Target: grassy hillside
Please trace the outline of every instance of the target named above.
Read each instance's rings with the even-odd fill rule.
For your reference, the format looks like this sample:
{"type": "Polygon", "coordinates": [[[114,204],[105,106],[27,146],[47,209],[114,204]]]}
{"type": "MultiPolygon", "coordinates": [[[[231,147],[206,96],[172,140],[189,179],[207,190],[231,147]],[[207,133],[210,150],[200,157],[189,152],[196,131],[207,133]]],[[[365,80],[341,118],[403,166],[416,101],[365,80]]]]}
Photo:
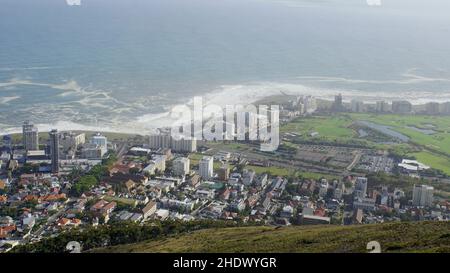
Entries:
{"type": "Polygon", "coordinates": [[[186,234],[134,244],[117,246],[94,250],[94,252],[196,252],[227,252],[231,253],[256,252],[367,252],[366,247],[368,242],[374,240],[380,242],[383,252],[450,252],[450,222],[416,222],[414,223],[390,223],[374,225],[344,226],[307,226],[302,227],[296,226],[279,228],[271,227],[248,227],[211,229],[201,230],[186,234]]]}

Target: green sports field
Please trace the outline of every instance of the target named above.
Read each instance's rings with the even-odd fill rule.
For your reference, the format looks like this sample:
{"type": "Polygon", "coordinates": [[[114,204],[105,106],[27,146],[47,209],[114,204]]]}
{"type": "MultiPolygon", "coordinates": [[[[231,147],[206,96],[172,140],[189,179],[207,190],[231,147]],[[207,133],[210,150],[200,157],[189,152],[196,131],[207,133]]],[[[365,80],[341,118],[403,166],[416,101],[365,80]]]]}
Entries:
{"type": "Polygon", "coordinates": [[[406,157],[415,157],[423,163],[450,175],[450,117],[446,116],[404,115],[386,114],[380,115],[376,114],[356,113],[344,113],[327,116],[302,117],[282,126],[281,133],[295,133],[299,135],[302,140],[323,142],[363,144],[368,147],[394,150],[406,157]],[[369,138],[361,138],[353,125],[358,121],[366,121],[380,125],[387,126],[392,130],[407,136],[410,140],[406,143],[396,143],[388,144],[376,142],[369,138]],[[313,137],[310,134],[317,131],[318,135],[313,137]]]}

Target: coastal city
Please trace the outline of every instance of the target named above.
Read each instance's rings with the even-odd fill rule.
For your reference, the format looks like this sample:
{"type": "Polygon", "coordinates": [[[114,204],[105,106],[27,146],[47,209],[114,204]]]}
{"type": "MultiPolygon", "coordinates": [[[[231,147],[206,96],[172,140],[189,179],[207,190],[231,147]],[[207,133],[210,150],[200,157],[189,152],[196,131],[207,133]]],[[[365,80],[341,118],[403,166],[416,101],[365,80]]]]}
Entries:
{"type": "Polygon", "coordinates": [[[119,222],[132,222],[138,224],[154,221],[188,221],[205,219],[273,226],[306,225],[358,225],[406,221],[448,221],[450,217],[450,182],[448,166],[428,161],[426,155],[448,159],[450,152],[439,148],[439,141],[449,141],[448,129],[439,128],[441,118],[450,115],[450,102],[413,105],[407,101],[366,103],[358,100],[345,101],[340,94],[333,101],[320,100],[310,96],[266,98],[264,103],[280,103],[281,143],[275,152],[260,151],[258,141],[208,141],[192,139],[174,139],[167,128],[160,128],[160,133],[148,136],[101,132],[61,131],[40,132],[31,121],[24,121],[21,134],[4,135],[1,142],[0,209],[0,252],[8,252],[20,245],[33,244],[47,238],[51,238],[70,230],[101,226],[119,222]],[[407,120],[402,130],[389,125],[390,119],[407,120]],[[434,138],[431,147],[419,142],[426,137],[434,138]]]}
{"type": "Polygon", "coordinates": [[[408,271],[417,256],[430,271],[444,263],[443,255],[450,254],[450,0],[219,0],[20,0],[0,0],[0,142],[0,259],[21,269],[35,271],[37,267],[118,271],[197,272],[289,272],[310,267],[331,272],[347,265],[364,269],[373,265],[387,265],[394,271],[408,271]]]}

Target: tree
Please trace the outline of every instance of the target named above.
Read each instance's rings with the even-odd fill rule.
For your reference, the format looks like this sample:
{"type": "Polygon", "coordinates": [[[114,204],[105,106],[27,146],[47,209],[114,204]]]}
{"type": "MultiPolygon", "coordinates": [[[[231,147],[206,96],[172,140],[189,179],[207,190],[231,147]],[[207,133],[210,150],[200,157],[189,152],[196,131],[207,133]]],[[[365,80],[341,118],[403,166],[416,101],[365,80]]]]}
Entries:
{"type": "Polygon", "coordinates": [[[136,167],[133,167],[129,169],[129,173],[133,175],[135,175],[139,173],[140,169],[136,167]]]}
{"type": "Polygon", "coordinates": [[[82,175],[82,170],[80,169],[82,168],[76,167],[71,170],[71,171],[67,176],[68,179],[71,180],[75,180],[82,175]]]}
{"type": "Polygon", "coordinates": [[[97,165],[93,167],[92,167],[90,171],[89,170],[88,175],[94,176],[95,177],[97,181],[101,181],[101,180],[104,176],[108,176],[109,174],[109,172],[108,167],[107,167],[103,165],[97,165]]]}
{"type": "Polygon", "coordinates": [[[72,193],[78,196],[79,196],[83,193],[89,190],[98,183],[98,181],[95,176],[91,175],[87,175],[82,177],[81,177],[79,181],[75,183],[75,184],[72,188],[72,193]]]}
{"type": "Polygon", "coordinates": [[[106,168],[110,168],[117,162],[118,158],[117,155],[113,152],[110,152],[108,157],[102,160],[102,165],[108,167],[106,168]]]}

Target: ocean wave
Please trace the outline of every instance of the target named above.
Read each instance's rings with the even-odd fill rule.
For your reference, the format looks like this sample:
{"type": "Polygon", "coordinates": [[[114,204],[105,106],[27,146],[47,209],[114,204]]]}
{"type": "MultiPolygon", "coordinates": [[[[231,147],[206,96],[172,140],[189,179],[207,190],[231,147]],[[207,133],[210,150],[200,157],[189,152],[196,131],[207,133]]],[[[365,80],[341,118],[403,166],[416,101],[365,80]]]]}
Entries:
{"type": "Polygon", "coordinates": [[[210,94],[205,96],[208,101],[215,103],[219,105],[233,104],[252,103],[266,97],[283,94],[296,96],[303,95],[312,95],[319,99],[332,100],[336,94],[342,94],[345,100],[358,99],[369,103],[373,103],[380,100],[393,101],[403,99],[409,100],[413,104],[421,104],[434,101],[437,102],[445,102],[450,101],[450,92],[412,91],[393,92],[387,91],[364,92],[360,90],[352,89],[326,88],[313,87],[302,84],[283,83],[275,82],[262,82],[257,84],[224,86],[210,94]]]}
{"type": "MultiPolygon", "coordinates": [[[[305,85],[274,82],[262,82],[258,83],[245,85],[224,85],[201,97],[205,105],[214,104],[221,106],[241,104],[245,105],[253,103],[265,98],[276,95],[291,95],[295,96],[304,95],[312,95],[319,99],[332,100],[334,96],[340,93],[344,96],[344,101],[349,101],[352,99],[358,99],[368,103],[373,103],[380,100],[392,101],[405,99],[415,104],[423,104],[432,101],[436,101],[443,102],[450,101],[450,92],[443,94],[438,94],[431,92],[402,92],[398,93],[388,92],[365,93],[358,90],[347,90],[331,89],[311,87],[305,85]]],[[[169,109],[167,112],[146,114],[138,117],[134,123],[138,125],[144,123],[146,128],[170,126],[175,120],[171,118],[171,112],[169,109]]],[[[181,104],[189,107],[193,107],[193,98],[187,98],[185,104],[181,104]]],[[[173,105],[171,109],[176,106],[178,105],[173,105]]]]}
{"type": "MultiPolygon", "coordinates": [[[[68,121],[58,121],[54,123],[50,123],[34,124],[40,132],[47,132],[53,129],[57,129],[60,131],[86,131],[103,132],[126,133],[139,133],[136,131],[129,131],[118,128],[106,126],[100,126],[102,127],[96,126],[86,125],[79,123],[68,121]]],[[[13,134],[22,132],[22,127],[12,127],[10,128],[3,129],[0,131],[0,135],[13,134]]]]}
{"type": "MultiPolygon", "coordinates": [[[[48,107],[30,105],[21,109],[32,116],[47,116],[48,120],[56,122],[37,125],[41,132],[55,128],[61,130],[93,130],[128,133],[143,134],[153,133],[158,128],[172,125],[175,120],[171,116],[171,110],[178,105],[192,107],[194,96],[183,98],[177,96],[176,101],[186,101],[180,104],[174,103],[170,105],[168,97],[166,103],[150,110],[154,111],[159,108],[164,110],[150,113],[148,102],[158,98],[153,95],[148,98],[137,98],[135,102],[122,102],[111,96],[112,92],[90,88],[90,91],[78,85],[76,81],[69,81],[62,84],[49,84],[35,83],[28,80],[21,80],[15,79],[15,83],[47,86],[56,89],[73,92],[81,95],[78,99],[62,104],[52,105],[50,101],[46,103],[48,107]]],[[[367,102],[373,102],[381,100],[391,101],[396,100],[408,100],[414,104],[422,104],[432,101],[442,102],[450,101],[450,92],[410,91],[398,92],[381,91],[377,92],[364,92],[360,90],[312,87],[304,84],[276,82],[258,82],[254,83],[219,86],[208,93],[202,96],[205,105],[214,104],[221,106],[254,103],[264,98],[275,95],[312,95],[319,99],[331,100],[339,93],[343,95],[345,101],[357,99],[367,102]]],[[[20,132],[20,128],[6,128],[2,125],[2,133],[9,132],[20,132]]],[[[419,80],[430,80],[423,77],[414,75],[419,80]]],[[[11,96],[9,101],[14,100],[11,96]]]]}
{"type": "Polygon", "coordinates": [[[11,87],[23,85],[31,86],[46,87],[56,91],[65,91],[55,95],[62,97],[67,97],[73,95],[80,97],[80,99],[71,102],[76,103],[86,106],[95,106],[103,108],[112,106],[107,104],[114,104],[119,105],[123,107],[129,107],[130,104],[118,100],[111,95],[111,93],[103,90],[97,89],[92,88],[88,89],[81,86],[74,80],[70,80],[60,84],[49,83],[35,82],[30,80],[26,80],[17,78],[14,78],[7,82],[0,82],[0,88],[11,87]]]}
{"type": "Polygon", "coordinates": [[[9,104],[9,102],[22,98],[19,96],[11,96],[9,97],[1,97],[0,100],[0,104],[9,104]]]}
{"type": "Polygon", "coordinates": [[[55,69],[59,69],[63,67],[51,66],[37,66],[35,67],[20,67],[16,68],[6,67],[0,68],[0,71],[8,72],[9,71],[18,71],[35,70],[44,70],[55,69]]]}
{"type": "Polygon", "coordinates": [[[408,85],[424,83],[429,83],[450,82],[450,78],[438,78],[422,76],[413,72],[418,70],[417,68],[413,68],[408,70],[402,74],[400,79],[384,80],[375,80],[357,79],[353,79],[342,77],[313,76],[300,76],[296,79],[307,81],[336,83],[359,84],[372,84],[374,85],[389,84],[408,85]]]}

